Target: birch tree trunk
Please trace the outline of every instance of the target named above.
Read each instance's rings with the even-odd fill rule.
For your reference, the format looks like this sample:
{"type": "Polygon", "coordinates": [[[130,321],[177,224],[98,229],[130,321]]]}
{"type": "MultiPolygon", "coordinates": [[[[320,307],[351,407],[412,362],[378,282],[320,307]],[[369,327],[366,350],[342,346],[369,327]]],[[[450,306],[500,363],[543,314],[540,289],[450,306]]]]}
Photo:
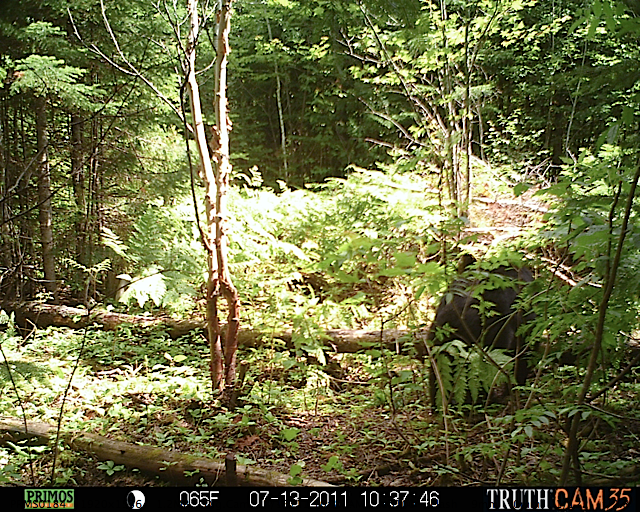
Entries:
{"type": "Polygon", "coordinates": [[[227,112],[226,83],[227,56],[229,52],[228,36],[230,28],[231,0],[222,0],[217,19],[217,26],[215,80],[215,101],[216,125],[213,130],[213,155],[209,154],[202,115],[199,90],[195,71],[197,42],[200,28],[196,0],[188,0],[190,27],[187,52],[187,87],[193,119],[193,131],[200,156],[202,175],[205,185],[205,205],[207,225],[203,231],[203,242],[207,250],[208,272],[206,319],[210,345],[212,386],[214,391],[224,391],[229,398],[235,382],[236,353],[238,344],[239,314],[238,292],[232,282],[228,267],[226,223],[227,211],[226,204],[231,166],[229,156],[229,124],[227,112]],[[227,330],[223,352],[221,325],[218,313],[218,300],[221,295],[226,299],[228,309],[227,330]]]}
{"type": "Polygon", "coordinates": [[[231,168],[229,152],[229,132],[230,122],[228,118],[226,89],[227,91],[227,65],[229,50],[229,38],[232,0],[222,0],[218,19],[215,76],[215,98],[216,126],[218,141],[214,155],[216,187],[217,193],[216,198],[215,239],[218,270],[218,277],[217,290],[222,292],[228,306],[227,330],[225,341],[225,380],[228,400],[236,380],[236,355],[238,343],[239,317],[239,302],[238,293],[232,281],[228,265],[228,240],[226,231],[227,209],[226,205],[228,193],[231,168]]]}

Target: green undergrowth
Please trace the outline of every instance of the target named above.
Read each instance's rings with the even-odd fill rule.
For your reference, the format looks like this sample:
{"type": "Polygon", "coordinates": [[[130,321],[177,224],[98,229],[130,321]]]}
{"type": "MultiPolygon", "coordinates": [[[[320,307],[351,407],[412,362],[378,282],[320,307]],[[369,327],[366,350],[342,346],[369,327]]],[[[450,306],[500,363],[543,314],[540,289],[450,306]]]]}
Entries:
{"type": "MultiPolygon", "coordinates": [[[[558,373],[557,380],[537,386],[535,406],[514,414],[503,404],[491,404],[488,416],[480,415],[470,406],[452,406],[446,428],[440,415],[430,415],[423,367],[410,357],[374,348],[354,354],[328,354],[324,364],[276,344],[241,351],[240,356],[250,365],[236,410],[227,410],[211,395],[208,377],[208,348],[197,334],[173,340],[161,331],[137,330],[126,326],[110,333],[91,328],[86,333],[62,328],[36,330],[25,340],[10,328],[2,334],[2,348],[8,362],[0,372],[3,391],[0,396],[0,415],[56,424],[65,391],[83,343],[82,355],[64,402],[62,431],[91,432],[122,441],[159,447],[220,460],[228,453],[235,453],[238,462],[290,474],[290,484],[300,483],[300,478],[309,477],[347,485],[390,485],[384,475],[395,474],[394,481],[407,485],[468,483],[465,472],[472,474],[481,483],[496,482],[498,468],[492,463],[497,457],[508,460],[502,482],[525,484],[552,483],[558,471],[564,437],[560,418],[566,403],[558,394],[570,399],[572,372],[558,373]]],[[[53,482],[57,485],[129,485],[137,473],[113,461],[101,462],[63,448],[53,482]]],[[[618,470],[633,464],[633,457],[622,454],[633,445],[633,431],[626,432],[612,416],[594,409],[581,412],[599,417],[598,427],[603,438],[585,447],[586,465],[594,471],[607,471],[604,465],[615,463],[618,470]],[[617,443],[606,445],[606,439],[615,438],[617,443]]],[[[28,461],[35,461],[35,484],[44,485],[51,477],[52,444],[28,449],[26,445],[7,443],[0,448],[0,477],[4,484],[33,485],[28,461]]],[[[628,389],[611,397],[615,408],[640,419],[638,406],[624,402],[628,389]]],[[[527,389],[519,393],[524,401],[527,389]]]]}
{"type": "MultiPolygon", "coordinates": [[[[245,325],[269,328],[293,327],[300,317],[312,318],[321,327],[372,327],[379,323],[381,317],[394,316],[397,323],[404,324],[424,320],[428,304],[445,283],[443,272],[436,263],[443,235],[450,235],[464,226],[464,221],[449,221],[447,213],[439,207],[437,194],[424,192],[433,188],[432,176],[371,171],[358,169],[344,179],[331,179],[322,184],[294,190],[281,184],[280,190],[256,187],[259,177],[244,177],[229,192],[229,253],[231,272],[243,302],[243,321],[245,325]],[[415,292],[419,287],[429,292],[418,298],[415,292]]],[[[186,195],[171,204],[152,204],[132,227],[127,239],[120,240],[116,235],[104,238],[111,251],[115,272],[129,275],[133,282],[121,300],[134,309],[153,312],[160,308],[180,316],[197,305],[206,259],[201,248],[190,196],[186,195]]]]}
{"type": "MultiPolygon", "coordinates": [[[[607,393],[605,404],[576,406],[595,329],[606,252],[611,245],[605,206],[589,219],[582,212],[583,201],[603,202],[584,193],[548,212],[544,229],[534,236],[535,222],[515,240],[493,243],[460,233],[466,221],[437,206],[428,177],[356,170],[346,179],[334,179],[314,188],[275,191],[248,184],[235,186],[231,191],[230,258],[234,278],[242,299],[241,325],[266,332],[257,348],[241,348],[237,358],[248,362],[248,371],[235,410],[224,408],[210,391],[208,346],[198,331],[174,341],[163,330],[145,330],[124,325],[108,333],[95,326],[84,331],[55,328],[18,332],[9,318],[3,316],[0,337],[4,363],[0,368],[0,415],[55,424],[62,413],[62,429],[71,432],[92,432],[114,439],[209,457],[217,461],[232,452],[239,462],[288,474],[292,485],[307,477],[345,485],[461,485],[476,484],[551,485],[558,480],[566,439],[567,419],[577,414],[592,430],[581,445],[581,464],[586,472],[612,476],[635,467],[640,426],[637,367],[607,393]],[[520,409],[513,408],[505,393],[484,405],[494,379],[481,365],[479,352],[453,344],[441,346],[440,365],[451,404],[446,417],[430,411],[427,368],[413,356],[440,296],[455,273],[455,257],[440,263],[443,251],[466,250],[480,256],[487,270],[506,264],[523,264],[524,253],[537,279],[521,293],[520,303],[537,314],[528,327],[531,376],[518,392],[520,409]],[[329,327],[381,330],[400,326],[409,332],[394,349],[375,340],[354,353],[338,354],[322,334],[329,327]],[[561,240],[575,285],[554,277],[544,255],[559,250],[552,242],[561,240]],[[288,345],[277,336],[289,329],[293,337],[288,345]],[[575,365],[562,361],[567,350],[576,358],[575,365]]],[[[201,286],[204,263],[186,200],[148,210],[125,241],[113,234],[106,244],[137,285],[126,299],[130,312],[182,315],[202,312],[201,286]]],[[[636,233],[622,255],[621,284],[612,295],[601,361],[594,374],[593,393],[612,379],[634,356],[629,344],[637,327],[636,233]]],[[[8,443],[0,446],[0,484],[42,485],[51,479],[52,443],[39,447],[8,443]]],[[[133,471],[114,461],[98,461],[62,448],[53,485],[132,485],[133,471]]],[[[566,180],[576,189],[584,178],[608,169],[607,154],[569,172],[566,180]]],[[[508,362],[508,356],[491,352],[493,361],[508,362]]],[[[107,300],[109,307],[125,309],[125,305],[107,300]]]]}

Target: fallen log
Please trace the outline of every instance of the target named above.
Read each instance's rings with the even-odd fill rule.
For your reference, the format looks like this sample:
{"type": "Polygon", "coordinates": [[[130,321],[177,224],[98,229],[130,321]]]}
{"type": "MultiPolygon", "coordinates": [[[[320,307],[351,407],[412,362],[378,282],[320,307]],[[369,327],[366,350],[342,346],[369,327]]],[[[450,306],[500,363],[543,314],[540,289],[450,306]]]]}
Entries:
{"type": "Polygon", "coordinates": [[[122,324],[129,324],[142,327],[149,327],[160,326],[165,327],[171,337],[177,338],[197,329],[205,329],[205,322],[201,319],[182,319],[178,320],[170,317],[155,317],[139,315],[129,315],[96,308],[90,311],[84,308],[48,304],[37,302],[29,302],[18,304],[8,304],[3,306],[6,311],[15,313],[15,319],[18,326],[27,329],[34,326],[42,328],[50,326],[67,327],[77,329],[96,323],[100,325],[106,330],[114,330],[122,324]]]}
{"type": "MultiPolygon", "coordinates": [[[[162,327],[174,339],[199,329],[206,335],[205,323],[204,319],[176,319],[169,317],[153,317],[112,312],[96,308],[89,313],[87,309],[33,302],[19,304],[9,304],[4,306],[6,312],[15,312],[16,324],[25,329],[35,326],[42,328],[50,326],[67,327],[76,329],[97,323],[107,330],[115,330],[119,325],[128,324],[141,327],[162,327]]],[[[323,343],[338,353],[353,353],[373,345],[379,347],[382,336],[382,344],[389,349],[403,344],[410,336],[409,330],[389,329],[382,331],[335,329],[328,329],[321,336],[323,343]]],[[[293,347],[291,331],[269,333],[255,329],[240,329],[238,336],[239,347],[255,347],[273,338],[282,340],[288,348],[293,347]]]]}
{"type": "MultiPolygon", "coordinates": [[[[136,468],[149,474],[155,475],[176,485],[193,486],[203,478],[208,485],[221,486],[227,485],[227,477],[224,463],[220,463],[201,457],[144,445],[137,445],[109,439],[93,433],[63,432],[60,437],[69,448],[90,454],[102,461],[110,460],[123,465],[130,469],[136,468]]],[[[37,439],[43,443],[47,443],[56,436],[56,427],[40,422],[28,422],[26,429],[23,421],[15,418],[0,417],[0,444],[9,441],[16,442],[21,439],[37,439]]],[[[265,486],[274,487],[289,486],[289,476],[276,472],[238,464],[235,468],[235,477],[238,486],[265,486]]],[[[305,477],[300,485],[310,487],[331,487],[328,483],[305,477]]]]}

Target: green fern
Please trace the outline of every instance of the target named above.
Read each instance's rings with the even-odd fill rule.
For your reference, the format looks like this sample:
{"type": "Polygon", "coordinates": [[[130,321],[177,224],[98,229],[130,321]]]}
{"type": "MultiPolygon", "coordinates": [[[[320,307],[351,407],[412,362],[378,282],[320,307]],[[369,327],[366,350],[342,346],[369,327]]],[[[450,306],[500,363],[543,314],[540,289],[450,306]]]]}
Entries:
{"type": "Polygon", "coordinates": [[[112,230],[102,225],[101,230],[101,241],[104,246],[111,249],[115,254],[125,259],[129,259],[129,256],[127,254],[128,248],[112,230]]]}
{"type": "MultiPolygon", "coordinates": [[[[450,401],[459,404],[465,403],[470,396],[472,403],[476,403],[483,393],[488,393],[506,381],[513,374],[513,364],[512,357],[500,349],[482,351],[477,347],[470,347],[458,339],[433,348],[433,352],[445,392],[450,401]],[[496,364],[503,370],[497,369],[496,364]]],[[[440,391],[436,391],[436,403],[441,404],[440,391]]]]}
{"type": "Polygon", "coordinates": [[[145,271],[147,275],[134,279],[131,282],[126,288],[119,301],[128,304],[135,300],[140,308],[144,307],[147,301],[152,300],[156,306],[160,306],[163,298],[167,292],[167,288],[164,277],[157,269],[150,268],[145,271]]]}

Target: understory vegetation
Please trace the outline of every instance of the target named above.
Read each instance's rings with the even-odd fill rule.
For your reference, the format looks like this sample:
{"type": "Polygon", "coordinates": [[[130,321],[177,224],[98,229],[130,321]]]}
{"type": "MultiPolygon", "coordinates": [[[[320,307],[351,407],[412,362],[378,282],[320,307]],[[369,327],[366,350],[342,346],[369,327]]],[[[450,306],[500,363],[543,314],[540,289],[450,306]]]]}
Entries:
{"type": "MultiPolygon", "coordinates": [[[[588,229],[571,227],[575,205],[558,203],[552,196],[531,196],[517,201],[521,206],[495,204],[493,213],[481,204],[474,218],[486,219],[480,231],[460,240],[461,245],[476,252],[484,244],[485,258],[503,261],[509,251],[526,255],[537,276],[527,295],[538,316],[530,337],[535,369],[540,375],[519,391],[520,401],[530,405],[515,411],[506,403],[454,406],[443,431],[442,417],[430,414],[425,366],[415,359],[411,335],[407,335],[397,350],[380,342],[364,343],[359,353],[336,353],[322,338],[328,328],[407,329],[408,334],[425,328],[447,281],[445,269],[436,261],[444,222],[434,198],[424,197],[429,178],[358,171],[345,180],[336,179],[315,190],[273,191],[245,186],[233,188],[234,220],[233,266],[246,312],[242,325],[266,332],[256,348],[241,348],[240,356],[249,366],[236,410],[223,409],[211,402],[206,339],[198,331],[174,340],[162,329],[146,330],[126,324],[108,333],[97,326],[81,331],[52,327],[19,332],[8,315],[3,316],[2,350],[8,364],[3,366],[0,411],[55,424],[64,404],[64,428],[221,459],[231,451],[240,463],[272,468],[290,476],[292,485],[304,477],[351,485],[510,483],[520,485],[553,484],[557,479],[566,436],[564,418],[578,412],[592,425],[593,433],[581,450],[584,473],[614,478],[634,469],[640,413],[638,406],[638,367],[607,394],[607,408],[570,409],[585,369],[559,360],[570,347],[583,362],[593,326],[598,290],[598,250],[588,229]],[[573,258],[594,250],[570,275],[586,284],[573,287],[546,270],[548,234],[560,231],[571,237],[573,258]],[[518,223],[524,214],[529,221],[516,240],[490,244],[492,223],[518,223]],[[277,335],[291,329],[292,345],[288,347],[277,335]],[[551,206],[548,215],[525,208],[551,206]],[[70,389],[64,393],[77,362],[70,389]]],[[[198,306],[181,291],[196,288],[203,259],[188,241],[198,235],[184,230],[191,212],[177,201],[172,209],[150,208],[140,219],[126,248],[119,244],[120,256],[137,264],[142,276],[160,268],[174,268],[172,275],[159,274],[158,281],[141,280],[126,309],[152,312],[160,308],[177,316],[198,306]],[[156,253],[167,259],[152,258],[142,249],[154,244],[177,250],[156,253]]],[[[636,332],[638,284],[624,276],[608,312],[613,319],[596,382],[604,386],[628,361],[630,351],[625,348],[636,332]]],[[[62,449],[54,481],[55,485],[128,484],[142,478],[121,465],[87,461],[83,455],[62,449]]],[[[3,448],[3,481],[44,484],[50,477],[51,446],[38,448],[9,444],[3,448]]],[[[456,396],[483,394],[495,374],[480,378],[484,368],[461,373],[454,363],[456,396]]],[[[621,272],[633,272],[638,249],[627,251],[621,272]]],[[[125,309],[125,304],[107,301],[115,309],[125,309]]],[[[599,219],[592,219],[590,230],[597,230],[599,219]]]]}
{"type": "MultiPolygon", "coordinates": [[[[84,434],[220,461],[231,455],[240,465],[276,471],[292,486],[311,481],[354,486],[466,486],[640,485],[640,215],[637,187],[640,176],[640,10],[636,1],[446,0],[277,0],[196,2],[9,0],[0,17],[0,486],[175,485],[162,471],[144,473],[135,465],[74,448],[72,440],[84,434]],[[453,325],[433,325],[438,312],[464,295],[483,332],[467,343],[453,325]],[[230,355],[215,380],[216,343],[233,331],[239,324],[237,363],[230,355]],[[45,439],[16,434],[17,424],[47,423],[57,434],[45,439]],[[221,63],[228,58],[228,115],[220,112],[221,63]],[[485,336],[501,321],[512,345],[500,348],[485,336]],[[230,54],[215,21],[231,15],[230,54]],[[507,295],[501,319],[486,290],[507,295]],[[228,155],[222,151],[221,126],[231,128],[228,155]],[[529,369],[525,384],[513,377],[523,359],[529,369]],[[507,272],[519,274],[508,284],[498,282],[507,272]]],[[[190,483],[205,486],[224,482],[186,470],[190,483]]]]}

